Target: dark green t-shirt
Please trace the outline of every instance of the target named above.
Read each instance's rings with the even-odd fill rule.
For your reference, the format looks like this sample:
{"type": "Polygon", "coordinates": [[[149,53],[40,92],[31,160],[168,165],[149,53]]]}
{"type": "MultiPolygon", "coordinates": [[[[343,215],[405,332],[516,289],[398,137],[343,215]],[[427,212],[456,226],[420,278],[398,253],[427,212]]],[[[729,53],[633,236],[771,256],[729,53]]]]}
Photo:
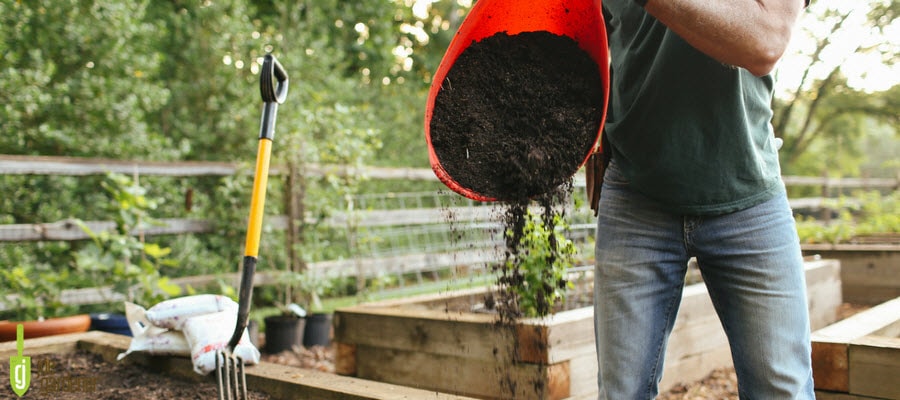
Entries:
{"type": "Polygon", "coordinates": [[[724,65],[698,51],[630,0],[603,0],[603,6],[607,27],[611,59],[610,99],[605,132],[611,144],[614,161],[635,190],[655,200],[671,211],[688,214],[720,214],[744,209],[768,200],[784,190],[771,123],[772,76],[756,77],[745,69],[724,65]]]}

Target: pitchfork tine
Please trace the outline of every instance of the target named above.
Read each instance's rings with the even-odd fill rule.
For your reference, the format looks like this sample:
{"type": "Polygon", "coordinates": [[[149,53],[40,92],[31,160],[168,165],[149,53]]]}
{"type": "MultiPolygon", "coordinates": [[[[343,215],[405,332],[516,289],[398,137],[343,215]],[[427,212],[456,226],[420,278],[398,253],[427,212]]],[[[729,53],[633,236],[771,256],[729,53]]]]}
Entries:
{"type": "Polygon", "coordinates": [[[219,400],[245,400],[249,399],[243,360],[239,357],[224,351],[219,351],[216,356],[216,374],[219,396],[219,400]]]}

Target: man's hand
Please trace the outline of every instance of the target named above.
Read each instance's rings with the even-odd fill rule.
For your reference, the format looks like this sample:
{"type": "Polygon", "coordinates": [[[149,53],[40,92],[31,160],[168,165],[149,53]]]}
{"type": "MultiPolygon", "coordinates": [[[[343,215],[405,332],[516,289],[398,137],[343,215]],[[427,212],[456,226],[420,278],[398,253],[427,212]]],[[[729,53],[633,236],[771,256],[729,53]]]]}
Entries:
{"type": "Polygon", "coordinates": [[[804,5],[804,0],[649,0],[646,5],[646,10],[673,31],[700,51],[723,63],[745,68],[756,76],[762,76],[770,73],[788,45],[796,21],[804,5]]]}

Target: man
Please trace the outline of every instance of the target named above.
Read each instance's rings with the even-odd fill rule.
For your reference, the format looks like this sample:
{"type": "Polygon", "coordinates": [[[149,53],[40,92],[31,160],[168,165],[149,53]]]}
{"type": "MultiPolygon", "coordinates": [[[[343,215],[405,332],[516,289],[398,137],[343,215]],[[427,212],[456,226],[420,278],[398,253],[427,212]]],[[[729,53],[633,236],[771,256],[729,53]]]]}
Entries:
{"type": "Polygon", "coordinates": [[[611,58],[610,104],[605,128],[606,152],[611,157],[600,198],[596,249],[595,320],[598,357],[600,400],[648,400],[657,395],[667,341],[679,306],[688,259],[695,256],[730,344],[742,399],[814,399],[804,273],[798,239],[780,173],[776,143],[771,124],[772,69],[785,50],[796,21],[804,6],[803,0],[603,0],[611,58]]]}

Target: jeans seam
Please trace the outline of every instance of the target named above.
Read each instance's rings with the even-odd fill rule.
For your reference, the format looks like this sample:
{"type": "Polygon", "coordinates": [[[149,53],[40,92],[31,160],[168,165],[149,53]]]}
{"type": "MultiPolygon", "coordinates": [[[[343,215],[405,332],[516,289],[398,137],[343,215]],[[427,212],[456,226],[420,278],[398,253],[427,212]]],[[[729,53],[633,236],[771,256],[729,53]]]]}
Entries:
{"type": "Polygon", "coordinates": [[[653,391],[657,388],[658,384],[659,365],[660,359],[664,356],[663,352],[663,348],[668,339],[668,335],[665,334],[665,330],[669,330],[673,319],[677,311],[677,307],[675,307],[677,300],[681,295],[681,290],[676,290],[670,298],[666,312],[666,322],[663,335],[660,335],[661,340],[657,343],[656,350],[656,354],[650,378],[650,382],[648,382],[647,391],[648,396],[653,395],[653,391]]]}

